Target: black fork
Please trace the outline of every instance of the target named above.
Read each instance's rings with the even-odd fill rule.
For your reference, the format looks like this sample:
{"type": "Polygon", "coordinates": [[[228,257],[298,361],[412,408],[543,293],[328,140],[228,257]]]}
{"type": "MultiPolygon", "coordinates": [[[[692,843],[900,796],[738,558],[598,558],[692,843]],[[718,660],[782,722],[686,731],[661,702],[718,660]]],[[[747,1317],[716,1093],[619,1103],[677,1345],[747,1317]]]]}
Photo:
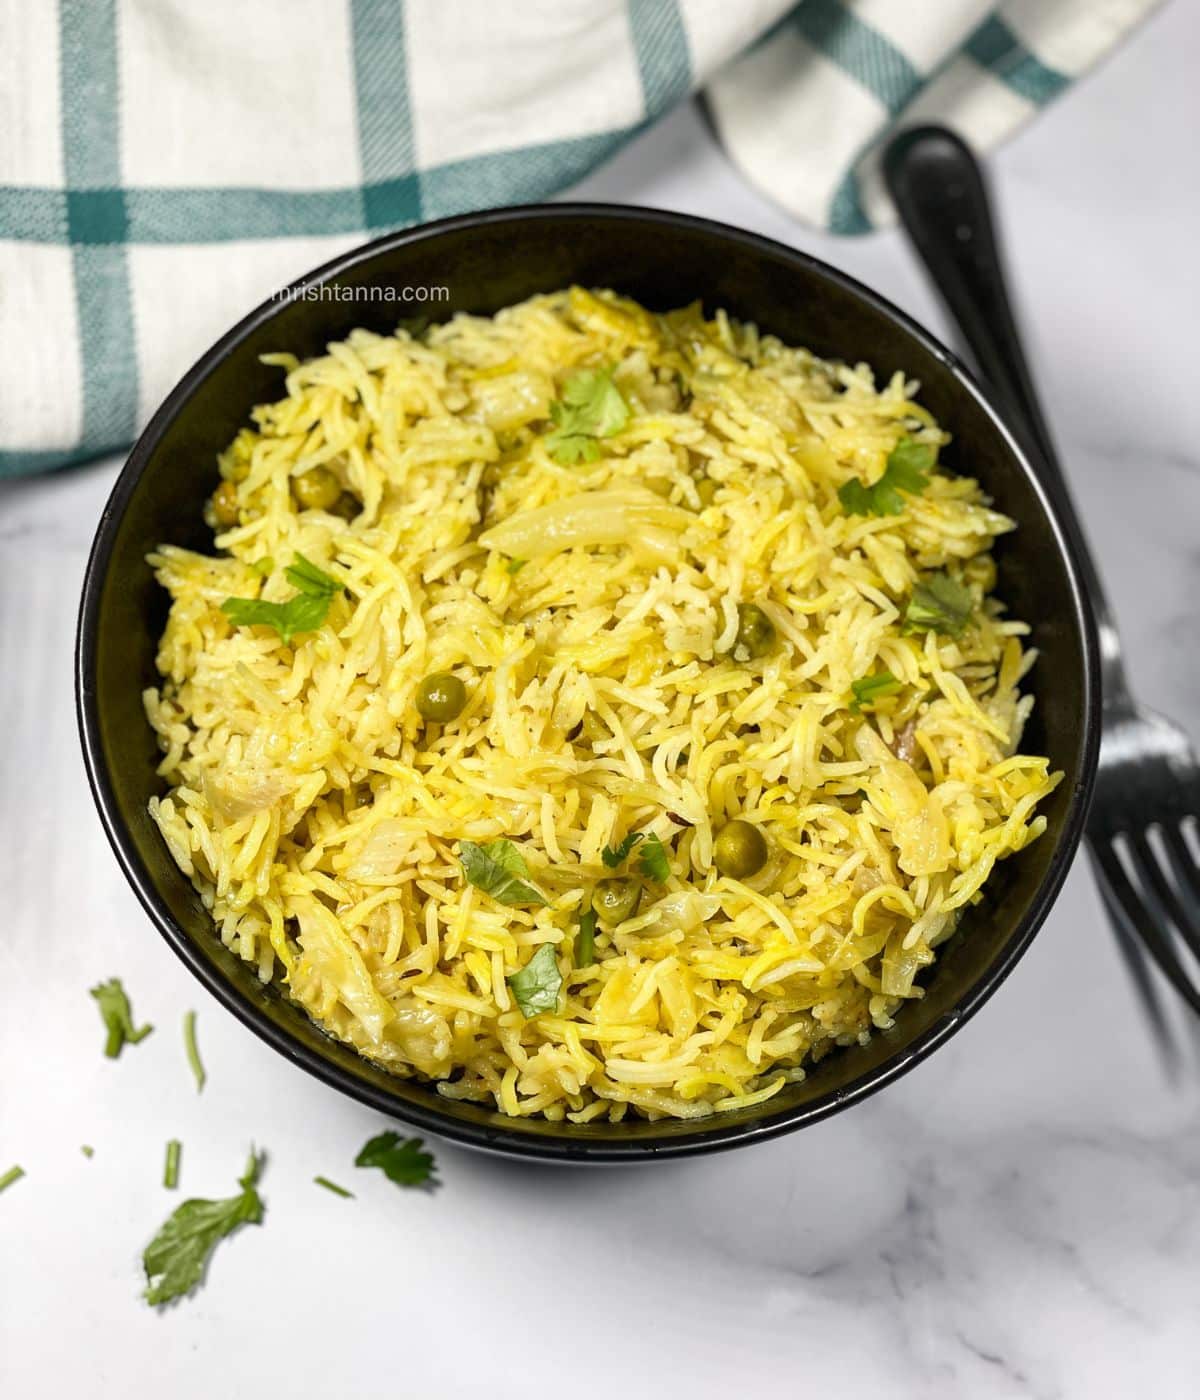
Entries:
{"type": "Polygon", "coordinates": [[[1200,765],[1187,735],[1177,724],[1136,703],[1129,685],[1113,615],[1087,544],[1031,380],[1007,291],[985,183],[973,153],[957,135],[941,127],[923,126],[900,133],[884,154],[884,175],[902,222],[1014,431],[1025,445],[1072,538],[1099,630],[1103,695],[1102,734],[1097,784],[1086,835],[1105,908],[1165,1055],[1175,1058],[1168,1025],[1145,959],[1147,953],[1183,999],[1200,1015],[1200,873],[1194,848],[1200,816],[1200,765]]]}

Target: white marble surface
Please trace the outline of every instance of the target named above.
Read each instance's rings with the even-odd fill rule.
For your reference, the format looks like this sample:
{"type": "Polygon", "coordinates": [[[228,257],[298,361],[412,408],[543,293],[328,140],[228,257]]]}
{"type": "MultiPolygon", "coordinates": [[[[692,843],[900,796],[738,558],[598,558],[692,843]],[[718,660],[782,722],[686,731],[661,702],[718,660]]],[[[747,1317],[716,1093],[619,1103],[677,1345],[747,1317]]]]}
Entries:
{"type": "MultiPolygon", "coordinates": [[[[840,1397],[1187,1397],[1200,1390],[1200,1045],[1174,1085],[1164,1078],[1082,865],[1023,964],[979,1018],[904,1081],[850,1112],[792,1137],[714,1159],[592,1174],[501,1164],[441,1145],[442,1192],[405,1195],[349,1165],[379,1118],[295,1072],[206,997],[151,929],[110,857],[86,791],[71,713],[70,656],[77,591],[86,550],[117,464],[0,489],[0,848],[9,859],[10,894],[0,936],[0,1170],[19,1159],[29,1174],[0,1199],[0,1396],[32,1397],[401,1396],[631,1396],[826,1393],[840,1397]],[[185,1192],[222,1195],[233,1183],[251,1139],[269,1149],[266,1223],[221,1249],[204,1291],[162,1317],[139,1302],[139,1250],[177,1199],[159,1187],[164,1141],[183,1138],[185,1192]],[[91,983],[119,972],[157,1032],[115,1064],[102,1060],[91,983]],[[196,1098],[183,1061],[178,1025],[186,1008],[197,1007],[210,1085],[196,1098]],[[359,1199],[343,1202],[310,1184],[317,1171],[354,1184],[359,1199]]],[[[996,158],[994,173],[1037,370],[1113,592],[1143,695],[1200,733],[1197,627],[1200,396],[1195,389],[1199,10],[1174,3],[1111,63],[996,158]]],[[[580,194],[688,209],[765,231],[846,267],[941,331],[943,321],[898,235],[839,242],[803,230],[742,186],[693,110],[681,112],[589,181],[580,194]]]]}

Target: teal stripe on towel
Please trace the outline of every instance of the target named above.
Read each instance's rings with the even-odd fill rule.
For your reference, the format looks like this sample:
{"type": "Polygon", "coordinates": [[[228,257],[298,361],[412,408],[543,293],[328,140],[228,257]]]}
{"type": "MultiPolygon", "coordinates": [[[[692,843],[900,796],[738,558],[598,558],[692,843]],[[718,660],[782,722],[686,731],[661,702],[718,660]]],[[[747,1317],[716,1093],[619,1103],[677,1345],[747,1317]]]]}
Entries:
{"type": "Polygon", "coordinates": [[[422,175],[422,192],[426,217],[437,218],[471,209],[498,205],[541,201],[577,182],[626,143],[641,128],[630,128],[470,158],[438,166],[422,175]]]}
{"type": "Polygon", "coordinates": [[[687,95],[692,85],[692,69],[686,32],[677,0],[627,0],[628,18],[637,60],[643,95],[644,118],[653,119],[673,106],[687,95]]]}
{"type": "Polygon", "coordinates": [[[922,78],[905,54],[880,32],[843,7],[837,0],[804,0],[794,13],[797,29],[809,44],[875,96],[891,115],[896,115],[922,85],[922,78]]]}
{"type": "Polygon", "coordinates": [[[121,178],[115,0],[59,0],[61,114],[66,183],[66,221],[72,248],[74,286],[79,329],[83,404],[81,444],[85,456],[127,445],[135,435],[137,423],[138,369],[126,246],[128,220],[121,178]]]}
{"type": "Polygon", "coordinates": [[[352,0],[351,13],[354,67],[363,187],[361,195],[364,225],[369,231],[416,222],[422,217],[421,179],[416,170],[414,137],[409,92],[405,7],[404,0],[352,0]]]}
{"type": "Polygon", "coordinates": [[[862,205],[855,161],[847,171],[835,191],[831,201],[828,219],[831,231],[839,234],[858,235],[872,231],[873,227],[862,205]]]}
{"type": "Polygon", "coordinates": [[[1022,42],[1003,20],[994,14],[976,29],[965,45],[965,52],[980,65],[992,73],[1018,95],[1039,107],[1050,101],[1070,85],[1070,78],[1038,59],[1022,42]]]}

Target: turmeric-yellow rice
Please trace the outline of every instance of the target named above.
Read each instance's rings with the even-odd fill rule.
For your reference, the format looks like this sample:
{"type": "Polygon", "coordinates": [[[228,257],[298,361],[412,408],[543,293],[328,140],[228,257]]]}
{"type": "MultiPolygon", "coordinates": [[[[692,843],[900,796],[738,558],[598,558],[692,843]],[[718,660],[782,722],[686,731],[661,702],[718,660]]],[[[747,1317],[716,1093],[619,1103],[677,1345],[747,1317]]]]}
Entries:
{"type": "Polygon", "coordinates": [[[214,557],[163,544],[149,559],[172,601],[157,660],[163,684],[144,695],[169,791],[150,806],[169,849],[211,909],[219,937],[333,1034],[396,1073],[435,1079],[440,1095],[570,1122],[708,1115],[767,1101],[822,1054],[888,1026],[999,859],[1019,851],[1045,828],[1034,808],[1061,777],[1017,746],[1031,702],[1017,687],[1034,658],[994,597],[993,537],[1012,528],[970,477],[971,443],[954,444],[952,472],[935,460],[948,441],[901,373],[879,388],[868,366],[827,362],[697,306],[658,316],[615,294],[571,288],[482,317],[384,337],[360,329],[312,361],[273,355],[287,386],[224,451],[208,519],[216,530],[214,557]]]}

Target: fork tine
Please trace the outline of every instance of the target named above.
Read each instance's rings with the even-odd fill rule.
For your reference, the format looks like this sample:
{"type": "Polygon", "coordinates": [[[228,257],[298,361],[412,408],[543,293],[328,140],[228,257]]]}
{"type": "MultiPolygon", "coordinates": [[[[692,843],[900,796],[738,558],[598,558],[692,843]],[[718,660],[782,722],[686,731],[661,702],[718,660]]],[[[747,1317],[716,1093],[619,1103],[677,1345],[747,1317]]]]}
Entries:
{"type": "Polygon", "coordinates": [[[1144,883],[1148,883],[1182,939],[1193,955],[1200,960],[1200,910],[1188,907],[1178,894],[1174,885],[1163,869],[1146,833],[1141,832],[1129,838],[1135,867],[1144,883]]]}
{"type": "Polygon", "coordinates": [[[1171,872],[1184,897],[1194,900],[1200,907],[1200,872],[1187,845],[1182,828],[1163,824],[1160,829],[1171,872]]]}
{"type": "Polygon", "coordinates": [[[1123,913],[1113,896],[1093,851],[1093,864],[1098,892],[1114,934],[1117,947],[1148,1021],[1168,1080],[1173,1082],[1177,1079],[1182,1057],[1178,1043],[1165,1014],[1148,965],[1139,944],[1130,931],[1123,913]]]}
{"type": "Polygon", "coordinates": [[[1200,1015],[1200,991],[1187,977],[1160,927],[1167,919],[1151,893],[1149,899],[1134,889],[1124,869],[1116,849],[1106,841],[1098,840],[1092,846],[1100,872],[1119,910],[1124,916],[1130,930],[1138,935],[1164,975],[1196,1013],[1200,1015]]]}

